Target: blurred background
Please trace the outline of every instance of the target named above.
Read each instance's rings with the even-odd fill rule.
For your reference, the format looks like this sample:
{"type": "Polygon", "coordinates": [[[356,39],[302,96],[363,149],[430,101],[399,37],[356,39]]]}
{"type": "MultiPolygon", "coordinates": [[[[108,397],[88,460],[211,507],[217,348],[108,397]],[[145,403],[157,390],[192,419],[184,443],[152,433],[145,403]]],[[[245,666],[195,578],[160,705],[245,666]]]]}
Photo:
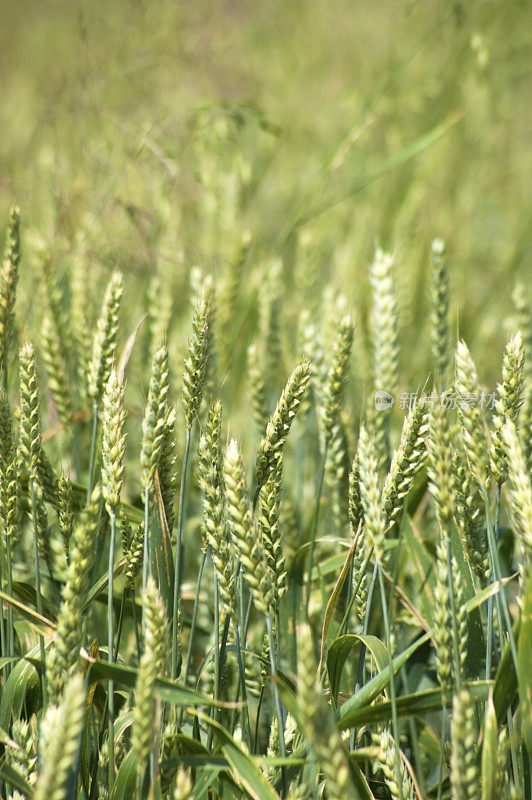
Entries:
{"type": "MultiPolygon", "coordinates": [[[[512,289],[518,280],[530,285],[532,246],[531,52],[532,6],[527,0],[423,0],[384,0],[370,5],[352,0],[300,0],[171,2],[167,0],[91,0],[3,0],[0,9],[0,220],[6,221],[14,200],[21,205],[24,251],[18,320],[30,330],[40,315],[35,276],[50,280],[66,305],[80,269],[88,276],[85,300],[90,320],[96,316],[105,283],[116,265],[126,274],[127,319],[124,336],[156,297],[161,314],[189,323],[189,294],[199,269],[215,273],[225,291],[241,293],[236,315],[225,320],[229,341],[222,378],[237,388],[247,345],[254,335],[256,306],[275,283],[280,318],[296,324],[303,307],[313,319],[324,296],[331,307],[349,306],[357,319],[358,354],[355,371],[364,374],[368,309],[368,269],[378,245],[395,253],[402,340],[403,389],[417,388],[430,370],[428,331],[430,243],[439,236],[447,243],[456,330],[469,341],[483,380],[494,390],[512,314],[512,289]]],[[[288,351],[297,353],[296,325],[282,325],[288,351]]],[[[176,326],[176,359],[181,357],[187,339],[176,326]]]]}

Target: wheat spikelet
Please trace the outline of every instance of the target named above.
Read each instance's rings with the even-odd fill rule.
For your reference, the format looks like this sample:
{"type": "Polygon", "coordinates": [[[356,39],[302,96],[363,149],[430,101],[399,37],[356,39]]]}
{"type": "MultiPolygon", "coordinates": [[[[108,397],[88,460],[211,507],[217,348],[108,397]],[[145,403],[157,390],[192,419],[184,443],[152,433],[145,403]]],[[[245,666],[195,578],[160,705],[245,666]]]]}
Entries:
{"type": "Polygon", "coordinates": [[[426,439],[428,431],[428,417],[425,409],[417,404],[414,408],[410,409],[404,421],[399,446],[393,455],[391,465],[383,487],[382,496],[382,503],[387,519],[387,533],[391,531],[402,512],[405,500],[415,475],[421,467],[425,459],[426,451],[426,439]]]}
{"type": "Polygon", "coordinates": [[[352,538],[358,536],[356,549],[353,558],[353,574],[352,579],[353,591],[356,592],[355,605],[357,615],[360,620],[364,620],[366,612],[368,588],[368,583],[365,564],[367,549],[365,538],[365,529],[362,525],[363,521],[363,511],[360,493],[360,482],[358,453],[353,460],[349,476],[349,498],[348,507],[350,531],[352,538]]]}
{"type": "Polygon", "coordinates": [[[449,599],[449,590],[447,576],[447,549],[445,541],[442,537],[437,547],[436,570],[436,581],[434,591],[434,639],[436,647],[436,656],[435,661],[438,680],[442,694],[442,703],[446,705],[449,695],[449,690],[451,686],[452,670],[452,623],[449,599]]]}
{"type": "Polygon", "coordinates": [[[512,294],[512,298],[517,317],[515,329],[521,330],[523,337],[523,344],[525,356],[525,368],[530,376],[532,365],[532,311],[524,284],[519,282],[515,286],[512,294]]]}
{"type": "Polygon", "coordinates": [[[512,510],[515,520],[517,530],[529,561],[532,555],[532,490],[530,474],[527,470],[524,457],[515,426],[510,418],[501,429],[502,438],[506,449],[510,480],[508,489],[512,502],[512,510]]]}
{"type": "Polygon", "coordinates": [[[59,705],[50,706],[41,722],[40,737],[40,765],[34,793],[35,800],[67,800],[67,790],[70,771],[75,768],[80,737],[83,725],[85,706],[85,691],[82,677],[74,674],[66,683],[63,696],[59,705]]]}
{"type": "Polygon", "coordinates": [[[73,489],[71,480],[66,475],[60,475],[58,483],[59,506],[58,515],[60,531],[63,541],[66,555],[69,554],[71,535],[72,537],[74,523],[73,500],[73,489]]]}
{"type": "Polygon", "coordinates": [[[350,462],[349,449],[346,427],[340,416],[337,422],[333,427],[327,450],[327,455],[325,469],[325,477],[333,498],[332,507],[336,530],[342,531],[348,519],[349,471],[350,462]]]}
{"type": "Polygon", "coordinates": [[[498,397],[495,403],[495,414],[493,418],[493,424],[490,455],[491,459],[491,468],[494,479],[500,485],[506,480],[508,468],[505,449],[502,437],[502,429],[507,419],[516,423],[518,413],[521,402],[521,393],[524,377],[524,352],[521,334],[517,333],[509,342],[506,347],[502,367],[502,383],[497,386],[498,397]]]}
{"type": "Polygon", "coordinates": [[[234,547],[237,553],[244,577],[250,589],[256,608],[266,616],[271,614],[274,600],[274,581],[262,543],[254,527],[250,502],[247,496],[245,474],[241,453],[234,438],[227,447],[224,462],[224,479],[226,498],[227,519],[234,547]]]}
{"type": "Polygon", "coordinates": [[[201,296],[194,308],[192,322],[192,335],[190,340],[188,357],[184,360],[183,383],[183,402],[187,429],[190,430],[200,408],[206,382],[210,352],[210,342],[212,286],[209,282],[204,288],[201,296]]]}
{"type": "Polygon", "coordinates": [[[43,492],[44,498],[57,511],[59,507],[58,482],[58,477],[42,445],[41,446],[39,452],[37,466],[37,478],[43,492]]]}
{"type": "Polygon", "coordinates": [[[384,728],[380,734],[373,734],[372,738],[378,749],[378,753],[377,762],[382,772],[392,800],[416,800],[416,796],[412,782],[402,758],[401,757],[399,766],[401,777],[401,787],[397,782],[397,775],[396,764],[397,752],[393,738],[388,729],[384,728]]]}
{"type": "Polygon", "coordinates": [[[162,600],[153,580],[150,575],[143,596],[144,650],[140,661],[135,690],[135,702],[131,740],[131,748],[135,755],[138,775],[143,773],[149,753],[153,745],[156,716],[154,685],[156,678],[164,673],[167,656],[167,634],[165,616],[162,600]]]}
{"type": "MultiPolygon", "coordinates": [[[[0,524],[6,537],[13,537],[17,530],[18,516],[18,506],[19,494],[17,452],[13,435],[13,427],[11,411],[7,395],[4,390],[0,388],[0,524]]],[[[0,553],[4,543],[2,537],[0,547],[0,553]]]]}
{"type": "Polygon", "coordinates": [[[445,243],[440,239],[435,239],[432,243],[432,282],[431,305],[431,346],[435,364],[436,384],[441,387],[445,385],[450,359],[449,347],[450,343],[449,326],[449,282],[445,254],[445,243]]]}
{"type": "Polygon", "coordinates": [[[453,698],[452,726],[451,783],[453,800],[476,800],[481,794],[476,752],[476,737],[475,708],[468,691],[464,689],[453,698]]]}
{"type": "Polygon", "coordinates": [[[285,563],[285,558],[282,550],[279,526],[282,470],[282,458],[272,471],[261,490],[259,498],[260,506],[257,524],[261,537],[268,564],[274,579],[275,604],[285,595],[287,587],[285,563]]]}
{"type": "Polygon", "coordinates": [[[368,552],[373,549],[375,560],[383,563],[384,557],[384,547],[386,531],[386,520],[381,503],[381,494],[378,481],[378,465],[374,445],[367,432],[366,427],[362,425],[359,432],[358,457],[361,502],[364,513],[365,539],[368,552]]]}
{"type": "Polygon", "coordinates": [[[158,471],[160,490],[164,512],[169,531],[173,530],[175,500],[178,482],[178,477],[176,469],[176,455],[175,451],[176,439],[176,429],[177,411],[174,406],[167,411],[164,423],[163,433],[159,459],[158,471]]]}
{"type": "Polygon", "coordinates": [[[159,275],[154,275],[149,282],[147,294],[148,317],[148,321],[150,344],[150,354],[152,358],[157,350],[168,340],[168,329],[172,311],[172,302],[167,292],[163,286],[159,275]]]}
{"type": "Polygon", "coordinates": [[[164,345],[156,353],[154,357],[145,412],[142,425],[142,439],[140,459],[142,472],[142,483],[144,491],[154,492],[155,486],[155,477],[164,436],[167,407],[167,400],[169,388],[168,353],[164,345]]]}
{"type": "Polygon", "coordinates": [[[259,433],[263,435],[268,424],[269,416],[267,393],[264,378],[259,359],[257,346],[253,344],[248,349],[248,379],[250,390],[250,398],[254,421],[259,433]]]}
{"type": "Polygon", "coordinates": [[[125,569],[125,587],[130,589],[134,588],[137,576],[138,576],[142,567],[144,548],[144,526],[141,522],[132,533],[124,514],[121,517],[121,527],[123,539],[123,547],[126,560],[125,569]],[[130,536],[123,536],[127,531],[130,536]]]}
{"type": "Polygon", "coordinates": [[[283,373],[283,356],[281,340],[281,327],[280,320],[282,308],[282,262],[280,258],[274,260],[264,267],[262,290],[259,295],[259,320],[261,336],[264,343],[265,371],[269,383],[277,384],[278,376],[283,373]]]}
{"type": "Polygon", "coordinates": [[[524,401],[521,410],[520,420],[521,436],[521,441],[525,463],[528,473],[532,475],[532,379],[530,376],[525,384],[524,401]]]}
{"type": "Polygon", "coordinates": [[[38,464],[41,445],[41,430],[39,400],[39,396],[33,346],[28,341],[22,345],[20,353],[20,418],[19,447],[20,457],[24,462],[31,480],[37,480],[38,474],[38,464]]]}
{"type": "Polygon", "coordinates": [[[481,490],[488,491],[490,482],[489,463],[487,452],[487,439],[483,416],[478,404],[480,396],[479,383],[475,365],[465,342],[459,340],[456,351],[456,372],[455,387],[461,398],[458,405],[458,415],[460,423],[461,435],[468,463],[472,474],[481,490]]]}
{"type": "Polygon", "coordinates": [[[101,470],[101,491],[108,514],[115,514],[119,504],[123,479],[124,467],[123,461],[125,452],[126,437],[124,431],[125,416],[124,403],[124,387],[120,382],[116,371],[113,369],[110,374],[104,392],[102,404],[102,433],[101,456],[102,463],[101,470]]]}
{"type": "Polygon", "coordinates": [[[220,354],[221,370],[225,375],[231,366],[232,345],[234,341],[233,322],[242,283],[243,268],[252,244],[251,232],[247,231],[242,236],[240,246],[236,255],[228,264],[222,278],[219,294],[217,320],[218,339],[221,350],[220,354]]]}
{"type": "MultiPolygon", "coordinates": [[[[12,726],[12,739],[7,741],[6,754],[8,761],[15,771],[28,782],[30,786],[34,785],[37,778],[37,761],[35,735],[29,722],[14,718],[12,726]]],[[[24,796],[16,791],[14,791],[9,800],[23,800],[24,796]]]]}
{"type": "Polygon", "coordinates": [[[392,272],[394,257],[378,248],[376,252],[374,261],[370,270],[370,278],[373,295],[373,314],[372,325],[373,347],[374,381],[375,391],[383,390],[392,394],[396,391],[398,376],[398,357],[399,353],[398,340],[398,311],[392,272]]]}
{"type": "MultiPolygon", "coordinates": [[[[36,525],[36,530],[35,532],[37,539],[38,550],[41,557],[50,568],[51,566],[51,557],[50,536],[48,516],[44,500],[44,494],[41,485],[37,483],[34,486],[35,511],[36,525]]],[[[30,519],[32,521],[32,510],[28,508],[30,519]]]]}
{"type": "Polygon", "coordinates": [[[48,380],[48,385],[51,392],[59,420],[64,425],[69,425],[72,415],[72,404],[66,374],[66,369],[57,330],[49,315],[45,314],[41,329],[42,355],[48,380]]]}
{"type": "Polygon", "coordinates": [[[255,475],[258,487],[262,486],[282,456],[282,452],[293,421],[299,408],[310,379],[310,365],[308,361],[303,361],[295,367],[280,397],[275,410],[271,416],[257,454],[255,468],[255,475]]]}
{"type": "Polygon", "coordinates": [[[7,367],[7,359],[10,343],[13,335],[14,321],[14,309],[21,256],[20,229],[20,212],[18,206],[14,206],[11,213],[7,234],[6,247],[0,275],[0,368],[5,371],[7,367]]]}
{"type": "Polygon", "coordinates": [[[454,518],[461,537],[469,564],[484,586],[489,577],[489,566],[488,545],[485,528],[485,522],[483,510],[483,502],[479,492],[477,483],[472,484],[462,462],[459,453],[454,453],[453,458],[453,467],[455,476],[456,504],[454,518]]]}
{"type": "Polygon", "coordinates": [[[467,617],[467,612],[465,606],[465,597],[462,576],[456,560],[453,556],[451,564],[454,597],[455,601],[456,625],[458,641],[459,659],[459,664],[463,680],[464,674],[465,664],[467,656],[468,632],[467,617]]]}
{"type": "Polygon", "coordinates": [[[350,316],[346,315],[341,320],[338,326],[334,342],[331,363],[323,389],[323,403],[321,417],[326,444],[330,442],[333,434],[334,426],[338,423],[345,386],[348,375],[348,369],[354,334],[354,326],[350,316]]]}
{"type": "Polygon", "coordinates": [[[449,532],[456,503],[455,477],[452,464],[453,447],[444,402],[434,405],[431,411],[428,445],[428,465],[429,487],[435,502],[438,519],[443,531],[449,532]]]}
{"type": "Polygon", "coordinates": [[[200,439],[198,447],[198,480],[203,496],[203,519],[202,523],[203,547],[210,546],[216,575],[220,601],[225,613],[231,615],[234,621],[239,621],[236,600],[236,577],[238,568],[233,545],[225,519],[225,496],[221,442],[221,421],[222,409],[220,401],[216,400],[209,409],[205,430],[200,439]]]}
{"type": "Polygon", "coordinates": [[[303,733],[312,746],[318,763],[324,774],[328,798],[332,800],[356,800],[358,793],[353,784],[347,752],[335,725],[332,713],[323,695],[323,690],[316,677],[316,667],[314,660],[311,632],[307,626],[302,626],[299,631],[298,698],[304,728],[303,733]]]}
{"type": "Polygon", "coordinates": [[[99,490],[94,491],[90,504],[85,508],[72,536],[70,550],[70,561],[62,594],[62,601],[58,616],[56,637],[52,644],[47,662],[47,682],[52,700],[59,697],[70,675],[76,670],[79,660],[79,653],[83,638],[83,620],[86,597],[90,583],[90,575],[92,567],[99,524],[99,490]]]}
{"type": "Polygon", "coordinates": [[[122,273],[114,272],[107,287],[100,316],[97,323],[97,329],[93,339],[92,354],[87,373],[87,393],[94,403],[99,403],[105,386],[107,382],[114,363],[118,332],[118,318],[123,289],[122,273]]]}
{"type": "Polygon", "coordinates": [[[173,800],[194,800],[194,795],[192,782],[189,773],[183,768],[179,768],[176,775],[173,796],[173,800]]]}

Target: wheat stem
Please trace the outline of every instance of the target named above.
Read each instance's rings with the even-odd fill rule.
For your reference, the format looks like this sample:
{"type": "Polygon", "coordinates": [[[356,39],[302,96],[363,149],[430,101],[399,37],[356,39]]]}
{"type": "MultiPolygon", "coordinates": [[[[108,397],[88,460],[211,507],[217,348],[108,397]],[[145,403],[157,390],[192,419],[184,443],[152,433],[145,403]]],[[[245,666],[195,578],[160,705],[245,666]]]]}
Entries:
{"type": "Polygon", "coordinates": [[[246,744],[250,750],[252,746],[252,741],[249,714],[249,710],[245,677],[245,672],[242,654],[242,650],[240,638],[240,627],[239,623],[235,621],[234,625],[235,631],[235,642],[237,658],[239,676],[242,693],[243,709],[243,731],[246,744]]]}
{"type": "MultiPolygon", "coordinates": [[[[114,610],[113,606],[114,588],[114,564],[116,532],[116,515],[113,509],[108,517],[110,517],[110,539],[108,573],[108,604],[107,613],[108,635],[108,661],[114,661],[114,610]]],[[[109,791],[111,794],[114,783],[114,770],[115,766],[114,751],[114,721],[115,717],[114,698],[114,681],[110,678],[108,688],[108,738],[109,758],[108,773],[109,791]]]]}
{"type": "Polygon", "coordinates": [[[144,518],[143,539],[144,543],[143,550],[142,585],[143,592],[147,591],[146,590],[150,570],[150,553],[149,530],[149,511],[150,507],[149,492],[149,485],[147,483],[144,489],[144,518]]]}
{"type": "Polygon", "coordinates": [[[175,554],[172,627],[171,672],[171,677],[175,678],[177,669],[177,632],[178,608],[181,589],[181,584],[183,565],[184,550],[183,541],[183,534],[185,519],[184,505],[185,501],[186,479],[191,443],[191,428],[187,427],[185,437],[185,445],[180,486],[177,528],[177,542],[175,554]]]}
{"type": "MultiPolygon", "coordinates": [[[[43,607],[41,590],[40,559],[38,541],[38,528],[35,487],[34,478],[30,475],[30,498],[33,532],[34,554],[36,604],[37,612],[42,616],[43,614],[43,607]]],[[[42,679],[43,704],[46,708],[48,701],[45,652],[44,636],[40,633],[39,638],[40,655],[42,671],[42,679]]]]}
{"type": "Polygon", "coordinates": [[[452,545],[451,538],[448,534],[446,537],[447,563],[447,579],[452,630],[453,656],[456,686],[458,693],[462,688],[459,642],[457,626],[456,622],[457,618],[457,614],[456,601],[452,569],[452,545]]]}
{"type": "MultiPolygon", "coordinates": [[[[269,613],[266,617],[266,623],[269,642],[269,649],[273,690],[275,707],[278,721],[279,731],[279,745],[281,758],[284,758],[286,754],[285,748],[284,731],[284,720],[280,697],[276,682],[277,676],[277,667],[274,640],[274,636],[272,618],[269,613]]],[[[283,766],[282,771],[283,794],[286,794],[286,772],[283,766]]]]}
{"type": "Polygon", "coordinates": [[[326,440],[316,492],[316,499],[314,516],[310,542],[308,561],[306,608],[306,616],[309,617],[309,611],[312,583],[312,570],[314,553],[321,503],[321,497],[323,488],[327,459],[328,444],[326,440]]]}
{"type": "Polygon", "coordinates": [[[382,614],[385,631],[385,639],[388,656],[389,679],[391,712],[392,716],[392,726],[395,750],[395,761],[394,765],[396,782],[399,790],[399,800],[404,800],[404,796],[401,769],[401,757],[399,749],[399,732],[395,686],[392,659],[390,627],[382,567],[380,559],[376,559],[375,565],[379,584],[380,592],[382,614]]]}
{"type": "Polygon", "coordinates": [[[95,399],[92,406],[92,420],[89,463],[88,472],[86,500],[88,504],[91,498],[96,456],[96,449],[98,433],[98,403],[95,399]]]}
{"type": "Polygon", "coordinates": [[[503,618],[506,626],[509,639],[510,648],[515,667],[517,670],[517,649],[511,621],[506,594],[502,581],[502,575],[497,548],[491,521],[491,515],[489,499],[486,493],[483,491],[486,515],[486,522],[489,550],[495,579],[498,583],[499,590],[496,596],[501,622],[503,618]]]}
{"type": "Polygon", "coordinates": [[[186,659],[186,663],[184,677],[184,684],[187,684],[192,658],[193,642],[196,628],[202,579],[204,569],[207,555],[206,549],[202,554],[197,578],[193,610],[190,629],[190,633],[186,659]]]}

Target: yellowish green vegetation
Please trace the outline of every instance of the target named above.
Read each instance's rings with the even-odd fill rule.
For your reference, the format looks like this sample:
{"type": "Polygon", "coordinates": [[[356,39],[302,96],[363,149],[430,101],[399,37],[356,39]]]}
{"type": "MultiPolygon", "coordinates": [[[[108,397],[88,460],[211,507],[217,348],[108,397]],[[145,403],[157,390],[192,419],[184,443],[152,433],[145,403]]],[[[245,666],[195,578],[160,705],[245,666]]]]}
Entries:
{"type": "Polygon", "coordinates": [[[455,2],[224,2],[8,0],[0,6],[0,219],[5,232],[0,277],[0,796],[8,799],[299,800],[532,800],[532,393],[530,69],[531,5],[523,0],[455,2]]]}

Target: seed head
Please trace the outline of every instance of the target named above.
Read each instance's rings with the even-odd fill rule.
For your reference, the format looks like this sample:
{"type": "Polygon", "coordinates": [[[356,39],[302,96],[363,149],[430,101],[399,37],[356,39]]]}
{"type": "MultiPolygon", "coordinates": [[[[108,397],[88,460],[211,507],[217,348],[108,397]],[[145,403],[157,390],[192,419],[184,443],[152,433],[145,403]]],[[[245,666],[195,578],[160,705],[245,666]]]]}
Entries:
{"type": "Polygon", "coordinates": [[[212,287],[209,285],[194,307],[192,322],[192,334],[189,344],[189,353],[184,363],[183,382],[183,403],[187,428],[190,430],[199,410],[206,382],[210,351],[210,335],[212,287]]]}
{"type": "Polygon", "coordinates": [[[349,361],[354,335],[354,326],[351,318],[348,314],[340,321],[333,346],[332,360],[324,388],[324,403],[322,413],[322,421],[326,442],[329,442],[333,434],[334,425],[338,422],[345,385],[347,380],[349,361]]]}
{"type": "Polygon", "coordinates": [[[257,455],[255,470],[255,476],[259,487],[263,485],[271,472],[282,457],[282,452],[292,424],[308,385],[310,377],[310,365],[308,361],[304,361],[297,365],[290,376],[277,404],[276,408],[269,420],[265,434],[262,438],[257,455]]]}
{"type": "Polygon", "coordinates": [[[33,345],[26,341],[22,346],[20,353],[20,424],[19,447],[21,457],[24,461],[31,479],[37,480],[39,456],[41,445],[41,431],[38,386],[33,345]]]}
{"type": "Polygon", "coordinates": [[[155,476],[164,435],[168,393],[169,389],[168,354],[166,347],[161,347],[155,354],[153,363],[146,408],[142,426],[142,441],[140,458],[142,471],[142,482],[144,490],[148,489],[152,494],[155,486],[155,476]]]}
{"type": "Polygon", "coordinates": [[[115,360],[118,331],[118,318],[123,289],[122,274],[115,271],[108,285],[103,303],[100,317],[97,323],[97,329],[93,340],[92,357],[88,367],[87,384],[88,395],[95,403],[99,403],[106,385],[115,360]]]}
{"type": "Polygon", "coordinates": [[[274,601],[274,580],[261,539],[254,527],[250,502],[247,495],[245,473],[241,454],[236,441],[232,439],[227,448],[224,463],[224,477],[226,496],[227,519],[233,543],[246,581],[250,589],[256,608],[266,616],[271,614],[274,601]]]}
{"type": "Polygon", "coordinates": [[[506,480],[508,467],[505,448],[502,438],[502,429],[507,419],[516,422],[521,402],[521,392],[524,375],[524,349],[521,335],[519,331],[509,342],[506,347],[502,367],[502,383],[497,386],[498,398],[495,403],[495,414],[493,418],[493,426],[490,456],[492,473],[496,481],[500,485],[506,480]]]}
{"type": "Polygon", "coordinates": [[[370,277],[373,294],[373,323],[374,371],[375,391],[383,390],[393,394],[397,388],[399,347],[398,342],[398,317],[397,302],[392,273],[394,258],[391,254],[386,253],[379,248],[376,252],[375,259],[370,271],[370,277]]]}
{"type": "Polygon", "coordinates": [[[20,227],[20,212],[17,205],[12,210],[7,233],[7,239],[5,253],[0,275],[0,368],[5,369],[9,347],[13,333],[14,321],[14,309],[21,256],[20,227]]]}
{"type": "Polygon", "coordinates": [[[124,433],[125,412],[124,407],[124,386],[120,383],[116,370],[112,369],[105,388],[103,399],[102,444],[101,448],[102,468],[102,494],[108,514],[116,513],[119,502],[123,478],[124,466],[123,461],[125,450],[126,437],[124,433]]]}

